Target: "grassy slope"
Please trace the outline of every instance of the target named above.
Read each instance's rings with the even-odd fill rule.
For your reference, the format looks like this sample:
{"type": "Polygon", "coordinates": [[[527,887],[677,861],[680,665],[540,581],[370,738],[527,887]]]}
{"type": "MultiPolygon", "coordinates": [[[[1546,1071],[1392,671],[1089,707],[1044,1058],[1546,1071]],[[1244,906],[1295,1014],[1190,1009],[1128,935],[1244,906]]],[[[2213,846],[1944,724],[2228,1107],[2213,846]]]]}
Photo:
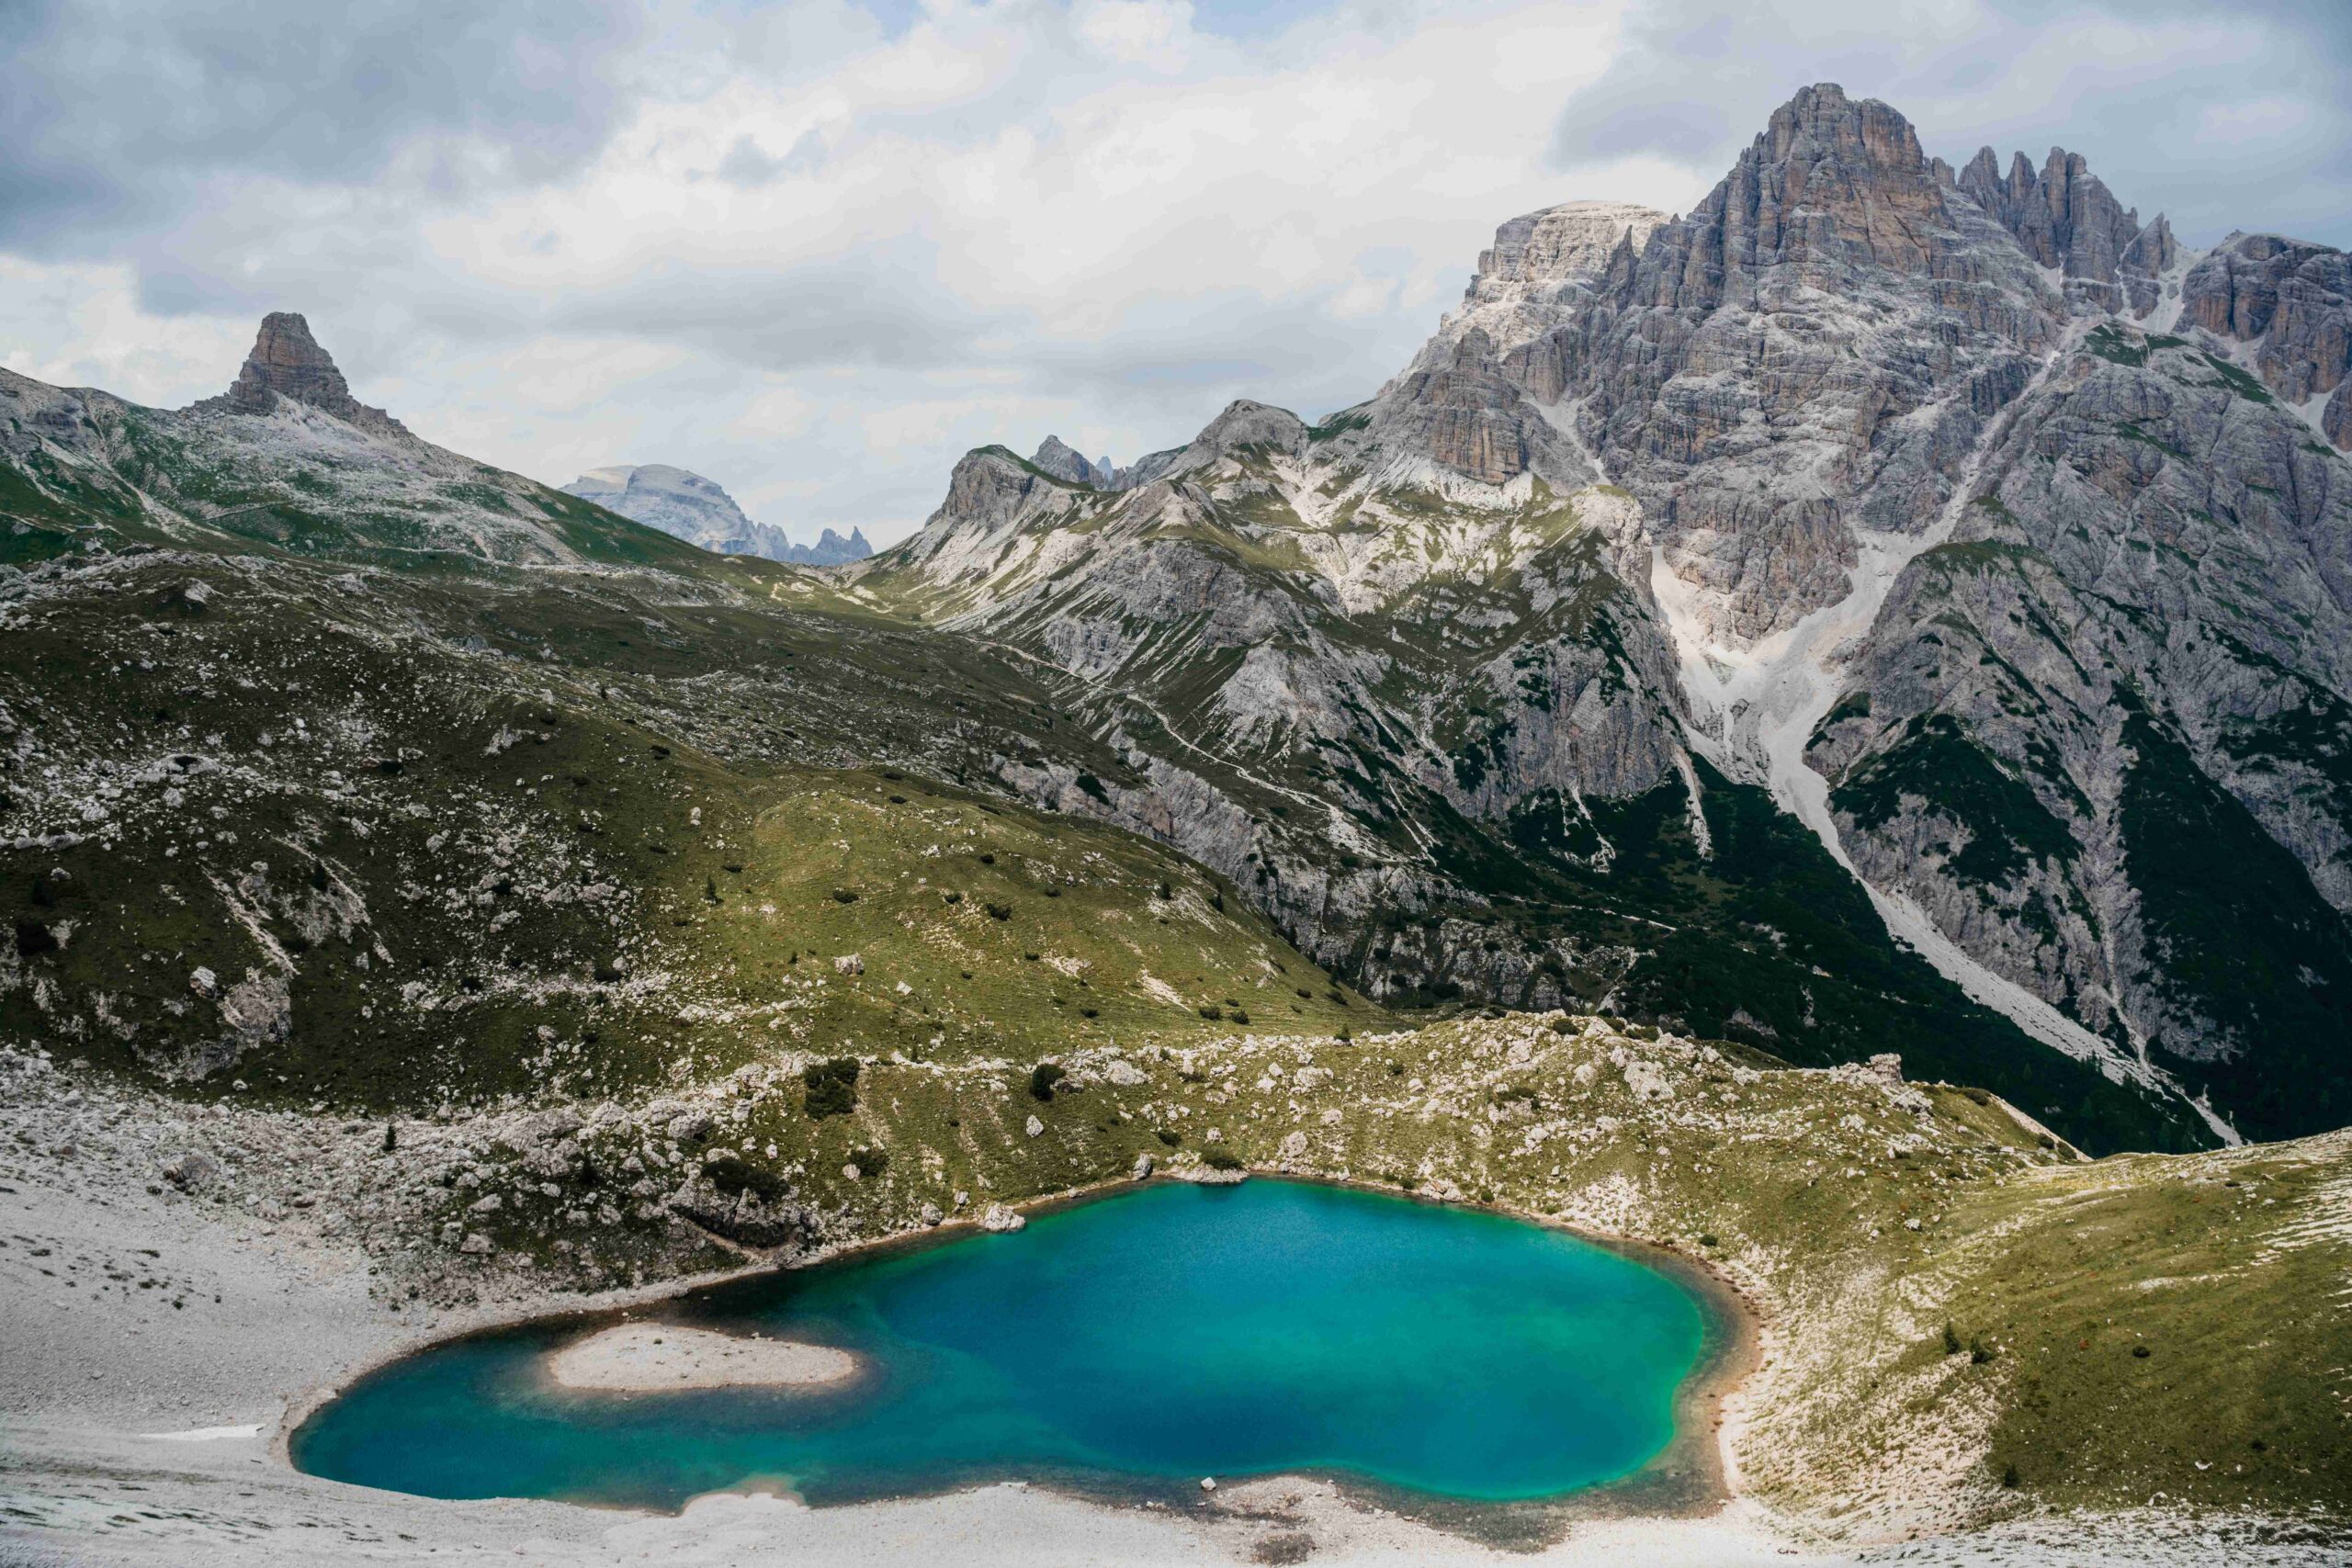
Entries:
{"type": "MultiPolygon", "coordinates": [[[[207,608],[188,613],[184,564],[154,558],[88,571],[71,592],[36,598],[17,615],[0,692],[15,751],[0,826],[34,842],[1,852],[9,919],[51,934],[56,951],[0,953],[0,1028],[124,1068],[298,1102],[404,1111],[515,1093],[629,1094],[788,1050],[1041,1054],[1050,1043],[1146,1029],[1175,1036],[1212,1027],[1197,1010],[1239,1008],[1320,1028],[1364,1010],[1199,869],[1145,841],[1083,821],[1024,812],[892,769],[854,773],[786,761],[828,747],[785,718],[810,699],[785,626],[766,731],[781,756],[727,764],[675,738],[706,727],[733,732],[757,694],[690,672],[639,604],[606,607],[613,654],[644,658],[594,679],[452,648],[458,634],[494,620],[511,634],[549,612],[531,600],[391,580],[356,595],[300,570],[213,571],[207,608]],[[232,1012],[261,1020],[234,1048],[232,1012]]],[[[974,671],[972,705],[1035,715],[1023,697],[974,671]]],[[[876,671],[835,647],[818,671],[880,687],[876,671]]],[[[721,613],[672,605],[659,613],[679,622],[721,613]]],[[[593,639],[600,618],[584,612],[567,630],[593,639]]],[[[877,689],[869,723],[898,718],[877,689]]]]}

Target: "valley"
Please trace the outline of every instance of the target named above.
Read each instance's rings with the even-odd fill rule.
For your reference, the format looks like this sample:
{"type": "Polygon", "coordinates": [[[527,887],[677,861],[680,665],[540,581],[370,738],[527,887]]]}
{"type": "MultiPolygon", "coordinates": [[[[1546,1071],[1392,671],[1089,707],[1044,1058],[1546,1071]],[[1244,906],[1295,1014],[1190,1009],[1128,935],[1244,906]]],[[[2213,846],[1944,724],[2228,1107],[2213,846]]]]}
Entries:
{"type": "Polygon", "coordinates": [[[272,313],[228,393],[173,411],[0,372],[0,1340],[30,1349],[1,1391],[0,1547],[34,1562],[300,1562],[327,1540],[362,1561],[426,1539],[451,1559],[697,1557],[787,1519],[820,1559],[888,1555],[859,1529],[1000,1529],[1007,1560],[1118,1531],[1139,1556],[1602,1561],[1629,1540],[1697,1562],[1874,1561],[1917,1544],[1950,1562],[2324,1561],[2346,1540],[2352,829],[2352,473],[2344,254],[2262,234],[2193,252],[2120,206],[2078,160],[1946,163],[1891,107],[1826,85],[1800,91],[1692,212],[1577,201],[1503,223],[1458,310],[1374,397],[1317,420],[1241,400],[1184,444],[1116,466],[1059,442],[969,452],[922,529],[871,557],[792,560],[707,479],[623,464],[558,490],[431,445],[356,397],[302,316],[272,313]],[[288,1470],[285,1436],[355,1372],[463,1331],[578,1309],[641,1309],[690,1284],[968,1230],[980,1247],[1041,1203],[1255,1172],[1485,1210],[1657,1248],[1736,1302],[1755,1358],[1707,1426],[1721,1506],[1633,1522],[1536,1508],[1510,1538],[1278,1473],[1120,1512],[1012,1483],[915,1503],[717,1498],[625,1521],[552,1503],[409,1505],[288,1470]],[[643,490],[659,527],[606,508],[643,490]]]}

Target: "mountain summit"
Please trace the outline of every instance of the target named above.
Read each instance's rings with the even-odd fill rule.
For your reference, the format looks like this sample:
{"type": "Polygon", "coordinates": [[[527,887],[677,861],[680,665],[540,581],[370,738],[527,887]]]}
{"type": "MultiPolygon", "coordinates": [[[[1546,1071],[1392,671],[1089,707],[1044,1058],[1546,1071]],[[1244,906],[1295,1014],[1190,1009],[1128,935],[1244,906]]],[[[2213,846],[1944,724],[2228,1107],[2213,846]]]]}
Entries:
{"type": "Polygon", "coordinates": [[[303,314],[274,311],[263,318],[254,347],[222,400],[229,409],[238,413],[266,414],[274,411],[282,398],[313,407],[356,426],[382,434],[407,434],[406,428],[383,410],[364,405],[352,396],[346,380],[328,353],[316,342],[303,314]]]}

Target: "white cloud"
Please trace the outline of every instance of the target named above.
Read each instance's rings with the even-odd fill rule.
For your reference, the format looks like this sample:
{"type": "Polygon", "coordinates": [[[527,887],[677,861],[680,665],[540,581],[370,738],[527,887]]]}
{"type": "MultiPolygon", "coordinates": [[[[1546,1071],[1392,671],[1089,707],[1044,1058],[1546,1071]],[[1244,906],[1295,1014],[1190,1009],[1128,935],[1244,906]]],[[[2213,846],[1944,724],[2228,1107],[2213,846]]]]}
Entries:
{"type": "MultiPolygon", "coordinates": [[[[2064,140],[2145,211],[2167,200],[2115,173],[2155,159],[2141,123],[2166,126],[2217,200],[2254,197],[2221,172],[2228,146],[2307,152],[2271,193],[2324,210],[2344,177],[2318,150],[2343,123],[2342,62],[2245,17],[2222,27],[2192,10],[2126,20],[2086,0],[2048,17],[2005,0],[1812,4],[1347,0],[1247,39],[1182,0],[931,0],[895,35],[840,0],[739,12],[679,1],[644,21],[602,23],[574,59],[539,30],[525,64],[428,81],[425,109],[382,113],[379,140],[343,135],[334,156],[212,157],[165,186],[94,168],[105,212],[12,244],[0,220],[0,355],[12,367],[173,403],[224,387],[263,309],[301,309],[360,390],[429,436],[556,483],[605,461],[672,461],[719,479],[758,516],[809,537],[824,525],[896,538],[931,511],[960,451],[993,440],[1027,448],[1048,432],[1120,458],[1183,441],[1230,397],[1250,394],[1319,414],[1368,394],[1412,352],[1503,218],[1566,198],[1609,197],[1686,209],[1789,91],[1822,78],[1894,101],[1946,156],[2064,140]],[[548,95],[584,82],[594,116],[548,138],[548,95]],[[485,81],[508,118],[466,107],[485,81]]],[[[117,57],[88,92],[134,91],[142,78],[117,57]]],[[[397,64],[433,77],[430,51],[397,64]]]]}

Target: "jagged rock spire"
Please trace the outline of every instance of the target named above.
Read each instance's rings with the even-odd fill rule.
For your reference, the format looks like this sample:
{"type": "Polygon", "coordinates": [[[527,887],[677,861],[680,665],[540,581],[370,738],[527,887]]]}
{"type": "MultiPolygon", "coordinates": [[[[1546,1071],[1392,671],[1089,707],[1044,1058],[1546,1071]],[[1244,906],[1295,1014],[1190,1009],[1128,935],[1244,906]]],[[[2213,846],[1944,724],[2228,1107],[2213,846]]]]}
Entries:
{"type": "Polygon", "coordinates": [[[2162,214],[2143,229],[2134,209],[2126,209],[2089,169],[2085,156],[2053,146],[2038,175],[2021,152],[2013,153],[2007,174],[2001,174],[1994,149],[1985,145],[1956,176],[1955,186],[2011,232],[2020,246],[2038,265],[2062,272],[2069,297],[2109,310],[2128,308],[2143,316],[2155,305],[2156,276],[2175,263],[2178,252],[2162,214]]]}
{"type": "Polygon", "coordinates": [[[345,379],[327,352],[316,341],[301,313],[272,311],[262,320],[254,345],[224,399],[227,409],[238,413],[266,414],[274,410],[281,397],[311,407],[366,430],[405,434],[405,429],[384,411],[359,403],[351,394],[345,379]]]}

